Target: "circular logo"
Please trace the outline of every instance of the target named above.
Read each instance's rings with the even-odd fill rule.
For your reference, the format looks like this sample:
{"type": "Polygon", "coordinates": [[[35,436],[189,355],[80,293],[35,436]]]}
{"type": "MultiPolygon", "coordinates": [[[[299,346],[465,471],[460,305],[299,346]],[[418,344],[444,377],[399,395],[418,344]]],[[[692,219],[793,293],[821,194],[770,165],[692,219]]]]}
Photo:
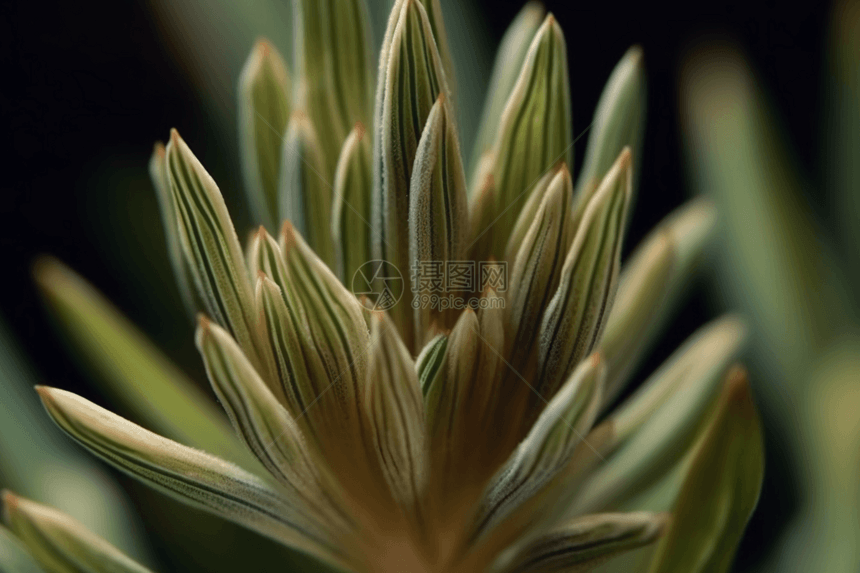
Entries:
{"type": "Polygon", "coordinates": [[[399,301],[403,294],[404,286],[403,278],[398,268],[390,262],[383,260],[373,260],[365,263],[359,267],[353,275],[352,284],[352,291],[366,308],[373,311],[382,311],[390,309],[399,301]]]}

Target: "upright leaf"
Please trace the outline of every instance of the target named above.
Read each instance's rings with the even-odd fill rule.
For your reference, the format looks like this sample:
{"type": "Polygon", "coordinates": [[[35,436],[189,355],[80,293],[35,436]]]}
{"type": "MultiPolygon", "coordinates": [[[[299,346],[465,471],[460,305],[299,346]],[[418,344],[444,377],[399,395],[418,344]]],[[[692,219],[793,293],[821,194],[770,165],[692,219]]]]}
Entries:
{"type": "Polygon", "coordinates": [[[274,232],[278,223],[278,183],[281,166],[281,148],[290,112],[291,84],[288,69],[282,57],[268,40],[263,39],[257,41],[240,75],[238,93],[239,145],[245,191],[254,221],[274,232]]]}
{"type": "Polygon", "coordinates": [[[343,144],[335,171],[333,195],[332,232],[334,244],[337,274],[345,285],[350,285],[358,269],[364,264],[372,260],[371,193],[372,178],[371,169],[371,149],[369,139],[362,124],[357,123],[343,144]]]}

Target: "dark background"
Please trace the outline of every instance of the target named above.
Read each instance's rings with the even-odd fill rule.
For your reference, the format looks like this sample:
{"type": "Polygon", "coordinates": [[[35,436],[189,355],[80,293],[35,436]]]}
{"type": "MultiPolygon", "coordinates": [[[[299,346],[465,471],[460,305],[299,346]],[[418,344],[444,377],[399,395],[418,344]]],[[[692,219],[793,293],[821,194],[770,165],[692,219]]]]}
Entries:
{"type": "MultiPolygon", "coordinates": [[[[0,55],[3,59],[1,103],[4,147],[0,180],[0,248],[2,255],[0,311],[46,384],[71,389],[104,403],[78,371],[47,320],[30,279],[30,266],[38,254],[52,253],[88,278],[199,381],[205,380],[167,263],[160,222],[146,170],[153,140],[165,138],[174,124],[192,135],[203,160],[223,189],[239,189],[234,157],[219,163],[218,132],[170,52],[146,5],[132,2],[48,3],[15,0],[0,7],[0,55]]],[[[666,6],[640,2],[545,2],[566,31],[571,65],[573,111],[578,130],[587,124],[607,76],[626,49],[635,42],[644,46],[649,79],[648,123],[639,194],[628,247],[687,196],[677,122],[677,72],[687,50],[707,35],[728,35],[744,46],[763,80],[808,173],[817,157],[818,118],[827,4],[751,1],[705,2],[666,6]]],[[[779,533],[794,507],[794,491],[778,438],[768,436],[768,475],[762,499],[738,559],[741,566],[755,563],[779,533]]],[[[716,314],[699,285],[646,369],[652,368],[700,324],[716,314]]],[[[520,2],[481,1],[490,31],[497,40],[520,7],[520,2]]],[[[238,212],[240,237],[246,232],[238,192],[227,203],[238,212]]],[[[576,146],[577,163],[581,163],[584,145],[576,146]]]]}

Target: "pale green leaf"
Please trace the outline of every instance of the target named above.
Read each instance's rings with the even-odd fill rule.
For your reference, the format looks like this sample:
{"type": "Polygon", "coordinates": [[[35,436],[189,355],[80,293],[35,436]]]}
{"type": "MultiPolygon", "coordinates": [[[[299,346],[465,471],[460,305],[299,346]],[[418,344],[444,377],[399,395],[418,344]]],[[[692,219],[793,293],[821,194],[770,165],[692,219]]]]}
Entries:
{"type": "Polygon", "coordinates": [[[279,184],[280,218],[290,221],[307,239],[310,246],[330,268],[334,268],[334,246],[331,231],[332,201],[333,190],[316,129],[309,118],[301,112],[295,112],[289,121],[282,149],[282,166],[279,184]]]}
{"type": "Polygon", "coordinates": [[[293,0],[295,39],[295,58],[298,75],[296,94],[296,108],[306,112],[317,131],[325,181],[332,180],[337,159],[344,141],[352,128],[358,122],[368,126],[372,111],[372,58],[374,47],[371,43],[368,10],[365,0],[293,0]]]}
{"type": "MultiPolygon", "coordinates": [[[[416,152],[410,187],[408,228],[409,234],[409,269],[419,271],[419,283],[412,286],[412,295],[418,297],[436,292],[425,287],[420,279],[422,265],[445,265],[450,261],[461,261],[466,259],[466,242],[469,236],[469,227],[465,176],[461,159],[459,142],[449,103],[441,95],[430,110],[416,152]]],[[[444,317],[440,309],[433,309],[426,306],[415,308],[415,342],[418,348],[422,347],[433,326],[445,327],[444,317]]]]}
{"type": "Polygon", "coordinates": [[[18,538],[10,531],[6,528],[0,525],[0,571],[15,573],[45,573],[38,563],[18,538]]]}
{"type": "Polygon", "coordinates": [[[590,353],[598,343],[614,298],[620,264],[620,253],[631,193],[632,167],[629,149],[624,149],[589,203],[564,262],[559,286],[544,315],[540,329],[538,390],[541,395],[550,397],[575,366],[590,353]]]}
{"type": "Polygon", "coordinates": [[[622,268],[617,294],[599,348],[610,367],[603,405],[609,406],[624,386],[633,370],[655,342],[679,302],[686,287],[690,285],[692,272],[701,258],[701,254],[714,229],[717,213],[711,202],[702,198],[690,202],[669,215],[645,238],[622,268]]]}
{"type": "Polygon", "coordinates": [[[597,514],[578,517],[556,526],[549,531],[530,541],[522,548],[508,556],[503,554],[496,566],[496,571],[507,573],[584,573],[623,553],[652,543],[660,537],[666,527],[668,520],[668,515],[643,512],[630,513],[597,514]]]}
{"type": "Polygon", "coordinates": [[[757,503],[761,489],[764,469],[764,453],[760,422],[743,369],[738,367],[728,375],[716,412],[699,444],[674,509],[670,527],[658,547],[649,573],[673,573],[679,571],[694,573],[724,573],[730,570],[736,550],[748,521],[757,503]]]}
{"type": "Polygon", "coordinates": [[[719,382],[731,362],[740,352],[745,336],[745,327],[737,317],[727,316],[710,323],[698,331],[681,347],[643,384],[641,388],[610,415],[595,432],[604,431],[612,436],[601,445],[600,452],[605,458],[579,490],[576,501],[569,510],[570,515],[598,511],[611,511],[661,478],[687,453],[718,394],[719,382]]]}
{"type": "Polygon", "coordinates": [[[566,43],[560,27],[551,13],[546,18],[533,39],[515,85],[506,104],[500,121],[493,151],[493,168],[495,191],[492,212],[498,219],[489,229],[475,228],[473,232],[476,239],[485,233],[490,234],[491,254],[498,258],[503,256],[509,233],[535,184],[547,171],[563,160],[572,169],[573,155],[571,109],[566,43]]]}
{"type": "Polygon", "coordinates": [[[236,439],[222,413],[209,396],[204,394],[149,340],[90,285],[60,262],[49,258],[42,258],[34,269],[36,283],[60,327],[67,336],[72,347],[94,374],[96,379],[109,396],[150,427],[168,436],[221,455],[250,469],[257,469],[257,464],[236,439]]]}
{"type": "Polygon", "coordinates": [[[271,43],[263,39],[257,41],[240,75],[238,90],[239,146],[245,191],[254,221],[265,226],[273,232],[278,228],[278,183],[281,164],[281,146],[290,112],[291,84],[286,63],[271,43]]]}
{"type": "Polygon", "coordinates": [[[231,333],[256,366],[258,365],[258,342],[254,333],[254,319],[253,296],[247,274],[242,250],[221,193],[215,182],[174,128],[166,152],[168,179],[173,200],[182,249],[200,299],[204,305],[203,310],[231,333]]]}
{"type": "Polygon", "coordinates": [[[631,149],[636,165],[634,170],[632,194],[635,198],[642,155],[642,144],[644,133],[647,90],[642,50],[638,45],[629,49],[616,66],[605,86],[595,111],[589,135],[584,162],[577,181],[577,205],[584,205],[607,173],[620,152],[627,146],[631,149]]]}
{"type": "MultiPolygon", "coordinates": [[[[57,510],[14,495],[6,490],[2,494],[4,522],[26,546],[32,556],[50,573],[150,573],[148,569],[137,563],[111,544],[88,530],[80,522],[57,510]]],[[[15,573],[23,573],[24,569],[14,569],[15,573]]]]}
{"type": "Polygon", "coordinates": [[[373,259],[371,239],[372,231],[371,223],[372,217],[371,210],[372,180],[370,139],[367,135],[363,124],[357,123],[348,136],[342,147],[335,171],[333,195],[332,234],[334,243],[337,274],[345,285],[350,285],[359,267],[373,259]]]}
{"type": "Polygon", "coordinates": [[[289,546],[305,551],[331,563],[342,563],[343,556],[336,546],[294,502],[262,480],[236,466],[204,452],[187,447],[152,433],[74,394],[54,388],[37,387],[46,409],[57,425],[82,445],[113,466],[159,491],[190,505],[232,521],[289,546]]]}
{"type": "Polygon", "coordinates": [[[505,105],[516,82],[532,41],[545,16],[545,9],[539,1],[530,1],[522,8],[508,28],[502,38],[496,54],[481,117],[480,125],[472,153],[472,161],[473,177],[469,192],[474,193],[480,185],[480,179],[475,178],[480,171],[478,166],[482,156],[494,146],[499,124],[505,105]]]}
{"type": "Polygon", "coordinates": [[[326,469],[323,460],[312,451],[293,417],[275,397],[230,336],[220,327],[201,317],[196,340],[214,390],[227,411],[236,430],[246,444],[275,478],[288,489],[293,500],[308,514],[317,518],[323,528],[335,531],[347,529],[347,520],[334,500],[336,496],[325,473],[326,469]]]}
{"type": "Polygon", "coordinates": [[[377,446],[380,464],[393,495],[398,502],[415,510],[424,495],[427,476],[423,400],[413,359],[397,333],[396,328],[383,313],[378,312],[371,315],[371,337],[376,341],[370,363],[367,387],[363,399],[371,420],[373,441],[377,446]]]}
{"type": "MultiPolygon", "coordinates": [[[[410,291],[409,252],[409,233],[410,181],[420,138],[430,111],[440,95],[448,92],[442,60],[437,49],[427,12],[421,2],[413,0],[398,0],[392,11],[381,52],[374,119],[374,170],[372,212],[373,237],[372,242],[374,259],[383,260],[382,276],[403,276],[403,292],[393,292],[395,299],[410,291]]],[[[412,308],[405,303],[390,308],[390,313],[408,348],[414,350],[412,308]]]]}
{"type": "Polygon", "coordinates": [[[199,298],[193,283],[193,278],[186,260],[183,255],[177,224],[177,219],[169,185],[166,162],[166,151],[164,146],[160,141],[154,145],[154,149],[149,164],[149,175],[155,189],[159,205],[169,258],[183,303],[190,317],[194,317],[203,306],[203,301],[199,298]]]}

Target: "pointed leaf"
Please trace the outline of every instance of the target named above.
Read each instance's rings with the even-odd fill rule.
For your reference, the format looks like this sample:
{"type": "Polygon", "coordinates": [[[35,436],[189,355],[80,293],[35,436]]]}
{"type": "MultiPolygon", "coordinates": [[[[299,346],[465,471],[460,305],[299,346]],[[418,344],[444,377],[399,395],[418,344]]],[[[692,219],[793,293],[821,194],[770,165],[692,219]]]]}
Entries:
{"type": "MultiPolygon", "coordinates": [[[[541,318],[559,284],[571,232],[569,223],[572,197],[572,181],[566,166],[562,164],[544,190],[539,187],[535,191],[542,191],[544,196],[530,220],[530,227],[509,261],[512,265],[509,294],[505,310],[505,325],[506,355],[511,357],[511,367],[530,379],[534,370],[532,362],[536,362],[541,318]]],[[[523,215],[531,211],[528,205],[523,215]]]]}
{"type": "Polygon", "coordinates": [[[494,216],[500,217],[488,232],[495,238],[491,240],[493,254],[499,259],[502,255],[511,229],[535,184],[545,172],[562,160],[572,168],[573,157],[571,108],[566,45],[563,32],[551,13],[546,18],[533,39],[516,84],[506,104],[499,126],[494,151],[495,204],[493,208],[494,216]]]}
{"type": "Polygon", "coordinates": [[[323,151],[315,127],[307,116],[299,111],[290,118],[283,144],[281,177],[279,183],[280,205],[280,219],[287,219],[306,237],[310,246],[324,262],[333,269],[334,263],[334,246],[331,233],[332,197],[331,179],[327,172],[323,151]]]}
{"type": "Polygon", "coordinates": [[[370,139],[365,132],[363,124],[357,123],[343,144],[335,171],[333,198],[332,233],[334,243],[337,274],[345,285],[350,285],[357,270],[364,264],[372,260],[371,196],[372,192],[371,155],[370,139]]]}
{"type": "Polygon", "coordinates": [[[599,341],[614,298],[620,264],[620,254],[627,212],[630,200],[632,168],[629,149],[624,150],[604,179],[595,195],[589,203],[562,268],[560,284],[544,315],[540,330],[539,381],[538,391],[542,396],[551,397],[558,386],[581,360],[591,352],[599,341]]]}
{"type": "Polygon", "coordinates": [[[193,283],[193,277],[183,254],[180,240],[176,214],[169,186],[166,162],[166,151],[164,145],[160,142],[156,142],[149,164],[149,174],[156,192],[164,228],[169,260],[173,269],[180,295],[188,313],[192,318],[203,306],[203,302],[198,296],[193,283]]]}
{"type": "Polygon", "coordinates": [[[601,454],[606,458],[581,487],[576,501],[569,510],[569,515],[598,511],[611,511],[646,488],[667,473],[689,450],[700,428],[706,422],[706,414],[715,401],[722,376],[741,348],[745,335],[745,327],[737,317],[727,316],[702,327],[680,348],[642,385],[641,389],[617,409],[595,432],[601,431],[612,435],[601,447],[601,454]]]}
{"type": "MultiPolygon", "coordinates": [[[[478,133],[473,151],[471,166],[476,171],[481,157],[493,147],[497,135],[499,122],[510,94],[513,89],[533,39],[545,16],[545,9],[539,1],[530,1],[523,7],[509,26],[501,40],[496,54],[484,104],[478,133]]],[[[471,190],[477,188],[472,185],[471,190]]]]}
{"type": "Polygon", "coordinates": [[[42,258],[34,268],[36,283],[63,332],[67,335],[73,348],[95,374],[95,378],[109,395],[149,426],[166,435],[226,457],[250,469],[259,467],[238,442],[219,408],[204,394],[155,346],[90,285],[60,262],[49,258],[42,258]]]}
{"type": "Polygon", "coordinates": [[[265,482],[240,468],[211,455],[182,445],[152,433],[74,394],[53,388],[37,387],[45,408],[57,425],[87,449],[118,469],[150,486],[183,502],[237,523],[282,543],[308,552],[324,560],[337,564],[343,561],[339,551],[316,525],[312,516],[305,515],[293,502],[265,482]]]}
{"type": "Polygon", "coordinates": [[[281,166],[281,148],[290,112],[291,83],[287,66],[280,54],[269,41],[263,39],[257,41],[240,75],[238,92],[239,144],[245,190],[254,221],[266,227],[274,232],[278,224],[278,183],[281,166]]]}
{"type": "Polygon", "coordinates": [[[2,496],[4,508],[3,518],[8,526],[27,547],[32,555],[47,570],[53,573],[77,573],[83,571],[89,573],[149,573],[150,570],[135,562],[118,549],[85,528],[80,522],[57,510],[14,495],[8,491],[3,491],[2,496]]]}
{"type": "Polygon", "coordinates": [[[764,454],[760,422],[743,368],[736,368],[729,375],[721,396],[717,411],[700,443],[676,503],[670,528],[658,547],[650,569],[650,573],[666,573],[680,571],[695,573],[723,573],[729,570],[746,525],[758,501],[762,483],[764,467],[764,454]]]}
{"type": "Polygon", "coordinates": [[[520,505],[526,503],[565,466],[576,448],[585,437],[595,420],[601,400],[602,386],[606,376],[605,367],[596,353],[579,366],[545,408],[527,436],[517,448],[503,468],[496,474],[486,492],[478,513],[475,537],[479,537],[499,523],[520,505]]]}
{"type": "Polygon", "coordinates": [[[305,111],[316,128],[322,155],[325,179],[331,181],[338,156],[350,130],[357,121],[369,126],[372,97],[372,55],[375,48],[370,39],[368,9],[364,0],[293,0],[296,62],[299,79],[296,100],[298,109],[305,111]]]}
{"type": "Polygon", "coordinates": [[[668,216],[643,240],[622,270],[617,294],[600,345],[601,352],[610,366],[603,405],[609,406],[624,386],[633,370],[653,344],[682,298],[682,293],[690,282],[690,276],[701,256],[702,251],[712,234],[716,219],[716,211],[710,201],[699,199],[690,202],[668,216]]]}
{"type": "Polygon", "coordinates": [[[257,366],[257,344],[253,332],[254,309],[251,287],[247,276],[243,253],[221,193],[214,181],[174,129],[166,151],[168,179],[173,199],[182,249],[199,296],[204,304],[203,310],[231,333],[257,366]]]}
{"type": "Polygon", "coordinates": [[[407,507],[416,507],[424,493],[426,476],[426,460],[423,401],[414,363],[409,352],[398,335],[395,327],[383,313],[374,313],[371,319],[371,337],[376,340],[369,368],[368,382],[364,399],[372,425],[372,440],[377,446],[377,450],[386,480],[391,488],[395,499],[407,507]]]}
{"type": "Polygon", "coordinates": [[[634,171],[632,193],[635,197],[642,154],[642,142],[644,134],[647,88],[641,47],[633,46],[626,52],[613,71],[608,80],[597,105],[589,135],[584,162],[576,184],[578,204],[584,205],[597,188],[619,154],[626,147],[630,148],[637,165],[634,171]]]}
{"type": "MultiPolygon", "coordinates": [[[[382,276],[404,275],[403,292],[409,292],[409,231],[410,181],[420,138],[430,111],[440,94],[448,93],[442,61],[436,46],[427,12],[421,2],[413,0],[398,0],[392,11],[381,52],[374,120],[374,173],[372,214],[374,258],[383,261],[382,276]]],[[[402,303],[389,310],[408,348],[412,349],[413,325],[412,308],[402,303]]],[[[402,293],[394,292],[395,299],[402,293]]]]}
{"type": "MultiPolygon", "coordinates": [[[[409,220],[409,269],[419,274],[419,281],[411,286],[414,297],[433,292],[425,288],[420,279],[422,265],[431,264],[437,265],[465,259],[466,241],[469,235],[465,178],[457,133],[449,104],[441,95],[429,113],[417,148],[410,187],[409,220]]],[[[415,341],[419,348],[424,344],[433,324],[443,318],[439,309],[420,307],[415,309],[415,341]]]]}
{"type": "Polygon", "coordinates": [[[250,363],[226,331],[201,316],[196,340],[214,390],[227,411],[236,430],[246,444],[275,478],[287,488],[294,500],[302,506],[306,512],[317,516],[329,527],[335,530],[345,528],[344,517],[327,490],[331,485],[320,472],[325,471],[324,462],[311,451],[293,417],[277,400],[253,368],[250,363]]]}

